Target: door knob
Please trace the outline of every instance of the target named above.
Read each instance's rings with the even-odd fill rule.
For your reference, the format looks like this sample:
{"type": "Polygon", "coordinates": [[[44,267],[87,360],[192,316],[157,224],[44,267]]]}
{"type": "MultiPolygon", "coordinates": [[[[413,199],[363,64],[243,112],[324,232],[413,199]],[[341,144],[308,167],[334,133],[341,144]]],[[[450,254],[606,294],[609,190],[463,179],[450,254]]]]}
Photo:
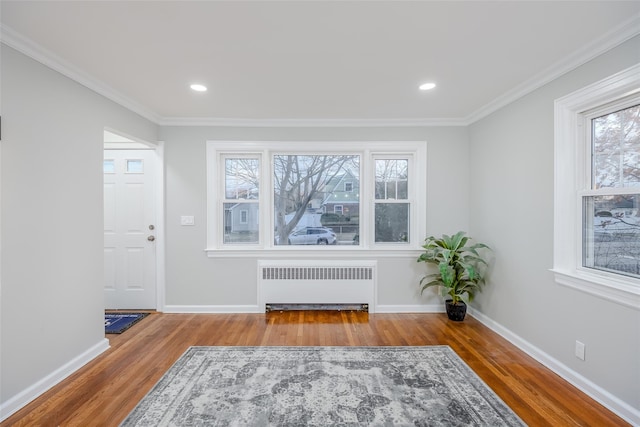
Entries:
{"type": "Polygon", "coordinates": [[[147,240],[149,241],[153,241],[155,240],[155,236],[151,235],[149,236],[148,236],[147,240]]]}

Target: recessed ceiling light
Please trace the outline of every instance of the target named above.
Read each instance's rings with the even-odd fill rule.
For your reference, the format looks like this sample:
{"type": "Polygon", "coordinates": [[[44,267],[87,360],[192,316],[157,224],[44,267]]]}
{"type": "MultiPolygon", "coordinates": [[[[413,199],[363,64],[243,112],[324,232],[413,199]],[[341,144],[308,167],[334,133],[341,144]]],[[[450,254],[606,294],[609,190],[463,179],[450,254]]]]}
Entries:
{"type": "Polygon", "coordinates": [[[203,85],[199,84],[194,84],[190,85],[190,87],[192,90],[200,92],[204,92],[207,91],[207,87],[203,85]]]}
{"type": "Polygon", "coordinates": [[[428,90],[432,89],[436,87],[436,84],[434,83],[425,83],[419,86],[420,91],[421,90],[428,90]]]}

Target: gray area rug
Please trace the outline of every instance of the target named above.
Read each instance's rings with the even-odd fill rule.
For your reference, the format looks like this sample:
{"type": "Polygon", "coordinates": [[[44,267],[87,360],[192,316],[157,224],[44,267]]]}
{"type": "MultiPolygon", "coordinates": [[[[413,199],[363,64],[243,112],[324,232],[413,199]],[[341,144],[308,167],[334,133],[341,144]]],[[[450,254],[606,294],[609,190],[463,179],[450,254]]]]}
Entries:
{"type": "Polygon", "coordinates": [[[525,425],[488,386],[447,346],[428,346],[424,347],[191,347],[169,370],[120,425],[125,426],[426,426],[521,426],[525,425]]]}

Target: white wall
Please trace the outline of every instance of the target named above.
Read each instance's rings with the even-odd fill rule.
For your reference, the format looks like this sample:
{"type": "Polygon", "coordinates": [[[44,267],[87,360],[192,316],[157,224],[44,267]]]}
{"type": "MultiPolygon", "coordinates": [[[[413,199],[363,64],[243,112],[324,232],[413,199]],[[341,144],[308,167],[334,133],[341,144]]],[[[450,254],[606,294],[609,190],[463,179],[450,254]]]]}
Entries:
{"type": "Polygon", "coordinates": [[[612,400],[630,407],[626,414],[640,415],[640,310],[635,310],[556,284],[550,271],[553,259],[554,100],[630,66],[640,62],[640,36],[584,65],[469,127],[471,172],[470,221],[471,233],[495,248],[495,262],[489,284],[477,300],[475,308],[485,315],[591,383],[595,391],[599,386],[612,396],[612,400]],[[586,344],[586,360],[582,361],[573,356],[576,339],[586,344]]]}
{"type": "Polygon", "coordinates": [[[67,372],[106,348],[103,312],[103,179],[102,175],[103,129],[107,126],[147,140],[157,140],[157,126],[2,44],[1,44],[2,148],[1,168],[2,222],[0,337],[0,419],[67,372]]]}
{"type": "MultiPolygon", "coordinates": [[[[166,223],[167,241],[166,264],[166,303],[170,310],[178,306],[207,306],[226,305],[240,308],[257,304],[257,258],[219,259],[208,258],[204,250],[206,246],[206,173],[205,150],[207,140],[244,140],[315,141],[391,141],[405,140],[427,141],[428,171],[428,188],[418,190],[427,198],[428,216],[417,221],[426,221],[428,234],[452,233],[468,227],[468,176],[466,172],[468,149],[466,129],[461,127],[431,128],[225,128],[208,127],[163,127],[159,138],[165,142],[166,176],[166,223]],[[180,225],[180,215],[194,215],[196,224],[192,227],[180,225]]],[[[379,258],[378,304],[385,306],[413,306],[433,303],[442,306],[436,298],[420,297],[417,284],[426,267],[416,262],[417,255],[401,259],[379,258]]],[[[337,255],[335,259],[344,259],[343,255],[337,255]]]]}

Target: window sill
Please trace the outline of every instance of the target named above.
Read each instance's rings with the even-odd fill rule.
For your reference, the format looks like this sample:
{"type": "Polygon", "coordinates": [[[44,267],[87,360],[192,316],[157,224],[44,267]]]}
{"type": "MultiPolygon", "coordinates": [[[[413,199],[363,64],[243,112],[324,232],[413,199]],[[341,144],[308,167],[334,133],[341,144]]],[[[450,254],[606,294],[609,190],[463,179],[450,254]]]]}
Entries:
{"type": "Polygon", "coordinates": [[[402,249],[390,248],[368,249],[339,248],[323,249],[277,248],[260,249],[258,248],[227,248],[223,249],[204,249],[209,258],[251,258],[274,259],[331,259],[354,258],[358,259],[363,258],[416,258],[422,253],[422,249],[402,249]]]}
{"type": "Polygon", "coordinates": [[[622,280],[602,275],[581,271],[568,271],[557,269],[551,269],[554,274],[556,283],[573,288],[586,293],[629,307],[640,311],[640,280],[630,278],[627,280],[622,280]]]}

